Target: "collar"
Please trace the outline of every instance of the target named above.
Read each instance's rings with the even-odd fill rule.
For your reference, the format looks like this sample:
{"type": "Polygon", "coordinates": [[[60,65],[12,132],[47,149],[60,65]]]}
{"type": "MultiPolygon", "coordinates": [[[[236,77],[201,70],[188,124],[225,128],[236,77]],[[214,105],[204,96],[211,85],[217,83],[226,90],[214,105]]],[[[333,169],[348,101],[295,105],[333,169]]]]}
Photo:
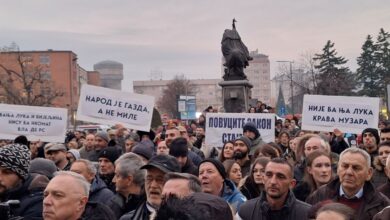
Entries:
{"type": "Polygon", "coordinates": [[[350,197],[347,196],[343,190],[342,186],[341,185],[340,183],[339,194],[341,196],[343,196],[348,199],[351,199],[355,197],[359,199],[363,196],[363,187],[361,187],[361,188],[354,196],[350,197]]]}

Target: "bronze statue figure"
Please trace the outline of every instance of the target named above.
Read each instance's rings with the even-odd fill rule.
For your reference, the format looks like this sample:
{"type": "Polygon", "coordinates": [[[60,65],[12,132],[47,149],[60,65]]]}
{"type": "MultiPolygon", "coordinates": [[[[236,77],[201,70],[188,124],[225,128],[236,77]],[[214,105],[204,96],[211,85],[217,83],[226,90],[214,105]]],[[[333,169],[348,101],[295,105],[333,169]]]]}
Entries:
{"type": "Polygon", "coordinates": [[[236,29],[235,22],[237,21],[233,18],[232,30],[226,29],[224,32],[221,44],[222,52],[225,59],[225,64],[224,62],[225,70],[224,68],[225,73],[223,79],[227,81],[232,80],[243,80],[248,79],[244,73],[244,68],[249,65],[248,61],[253,59],[249,54],[248,49],[242,41],[236,29]]]}

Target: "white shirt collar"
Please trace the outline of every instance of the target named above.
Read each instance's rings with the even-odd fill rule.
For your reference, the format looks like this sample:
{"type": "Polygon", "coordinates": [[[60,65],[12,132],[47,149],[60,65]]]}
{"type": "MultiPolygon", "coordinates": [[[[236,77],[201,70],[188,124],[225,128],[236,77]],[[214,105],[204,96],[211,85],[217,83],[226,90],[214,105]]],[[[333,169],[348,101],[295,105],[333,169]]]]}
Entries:
{"type": "Polygon", "coordinates": [[[348,197],[343,190],[342,186],[340,185],[339,195],[342,196],[343,196],[348,199],[354,198],[355,197],[359,199],[363,196],[363,187],[353,196],[352,197],[348,197]]]}

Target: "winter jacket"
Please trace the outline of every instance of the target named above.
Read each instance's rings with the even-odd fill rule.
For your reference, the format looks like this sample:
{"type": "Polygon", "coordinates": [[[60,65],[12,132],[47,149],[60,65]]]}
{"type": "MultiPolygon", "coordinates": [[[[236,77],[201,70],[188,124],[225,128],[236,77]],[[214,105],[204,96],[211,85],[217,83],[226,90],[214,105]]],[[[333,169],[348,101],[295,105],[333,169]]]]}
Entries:
{"type": "Polygon", "coordinates": [[[110,173],[112,174],[100,175],[98,176],[105,184],[108,189],[115,193],[116,192],[116,188],[115,183],[112,182],[113,176],[114,178],[115,173],[110,173]]]}
{"type": "Polygon", "coordinates": [[[335,153],[339,154],[345,150],[345,149],[349,148],[349,145],[345,142],[344,138],[333,137],[331,141],[330,140],[331,151],[335,153]]]}
{"type": "Polygon", "coordinates": [[[260,135],[259,137],[253,140],[251,140],[252,142],[252,146],[251,144],[249,155],[252,156],[253,156],[256,150],[257,149],[266,144],[267,143],[263,141],[260,135]]]}
{"type": "Polygon", "coordinates": [[[116,193],[111,199],[111,200],[107,202],[107,206],[115,213],[117,219],[118,219],[123,215],[136,209],[140,204],[146,200],[145,196],[144,194],[140,195],[134,195],[130,194],[127,199],[122,195],[118,193],[116,193]]]}
{"type": "Polygon", "coordinates": [[[12,214],[15,216],[20,216],[30,220],[43,219],[42,215],[43,207],[43,191],[46,187],[49,181],[49,180],[46,176],[38,174],[32,174],[27,177],[23,184],[16,188],[9,191],[3,196],[1,201],[4,202],[10,200],[19,200],[20,204],[19,208],[11,210],[12,214]]]}
{"type": "Polygon", "coordinates": [[[149,220],[152,212],[147,208],[147,202],[145,201],[146,202],[142,202],[136,209],[129,212],[124,215],[119,219],[121,220],[149,220]]]}
{"type": "Polygon", "coordinates": [[[390,206],[389,206],[385,208],[380,212],[374,216],[373,220],[389,220],[390,218],[390,206]]]}
{"type": "MultiPolygon", "coordinates": [[[[357,220],[365,220],[372,219],[377,213],[390,204],[390,200],[381,193],[377,191],[374,187],[370,181],[366,181],[363,187],[363,201],[360,207],[356,212],[357,220]]],[[[306,201],[310,204],[314,205],[321,201],[328,200],[332,200],[338,202],[340,197],[339,195],[340,183],[339,179],[337,178],[326,185],[322,186],[316,191],[308,197],[306,201]]]]}
{"type": "Polygon", "coordinates": [[[388,179],[386,183],[378,187],[377,190],[383,194],[388,198],[390,199],[390,180],[388,179]]]}
{"type": "Polygon", "coordinates": [[[381,163],[379,157],[375,157],[373,162],[374,166],[374,170],[373,175],[371,179],[371,181],[375,187],[378,187],[386,183],[388,179],[384,171],[384,167],[381,163]]]}
{"type": "Polygon", "coordinates": [[[114,193],[109,189],[107,187],[103,180],[96,176],[92,182],[90,190],[89,199],[88,201],[91,202],[99,202],[103,204],[106,204],[114,195],[114,193]]]}
{"type": "Polygon", "coordinates": [[[100,203],[92,202],[88,202],[86,205],[85,209],[80,220],[116,220],[116,218],[112,210],[106,206],[100,203]]]}
{"type": "Polygon", "coordinates": [[[241,192],[247,199],[248,200],[256,198],[259,196],[260,196],[261,192],[254,181],[248,177],[245,180],[244,184],[240,187],[240,190],[241,192]]]}
{"type": "Polygon", "coordinates": [[[300,181],[293,190],[294,195],[296,198],[297,199],[301,201],[306,201],[306,199],[311,193],[311,188],[307,182],[303,181],[300,181]]]}
{"type": "Polygon", "coordinates": [[[241,205],[247,200],[243,194],[237,189],[235,185],[231,180],[225,179],[222,193],[221,197],[234,209],[236,213],[240,208],[241,205]]]}
{"type": "Polygon", "coordinates": [[[188,155],[188,157],[192,162],[194,164],[197,166],[199,165],[202,160],[195,152],[191,151],[189,151],[187,157],[188,155]]]}
{"type": "Polygon", "coordinates": [[[187,157],[187,159],[186,163],[181,169],[181,173],[186,173],[191,174],[197,176],[198,176],[198,171],[197,167],[193,164],[191,160],[187,157]]]}
{"type": "MultiPolygon", "coordinates": [[[[271,209],[267,201],[265,193],[262,193],[260,197],[250,200],[244,203],[239,210],[238,215],[242,220],[266,220],[270,219],[270,214],[272,210],[271,209]]],[[[293,193],[290,191],[286,199],[285,203],[283,207],[280,211],[280,219],[287,220],[304,220],[308,219],[308,213],[311,205],[303,202],[296,199],[293,193]]]]}

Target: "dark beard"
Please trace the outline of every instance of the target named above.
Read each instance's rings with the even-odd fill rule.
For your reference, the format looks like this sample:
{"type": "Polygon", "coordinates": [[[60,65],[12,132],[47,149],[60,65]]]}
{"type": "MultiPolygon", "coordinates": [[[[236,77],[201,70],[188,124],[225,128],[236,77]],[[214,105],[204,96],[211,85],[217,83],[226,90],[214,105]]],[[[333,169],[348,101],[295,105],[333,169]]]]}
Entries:
{"type": "Polygon", "coordinates": [[[235,152],[233,157],[235,157],[233,158],[239,160],[245,158],[247,156],[248,152],[243,152],[237,151],[238,152],[235,152]]]}

